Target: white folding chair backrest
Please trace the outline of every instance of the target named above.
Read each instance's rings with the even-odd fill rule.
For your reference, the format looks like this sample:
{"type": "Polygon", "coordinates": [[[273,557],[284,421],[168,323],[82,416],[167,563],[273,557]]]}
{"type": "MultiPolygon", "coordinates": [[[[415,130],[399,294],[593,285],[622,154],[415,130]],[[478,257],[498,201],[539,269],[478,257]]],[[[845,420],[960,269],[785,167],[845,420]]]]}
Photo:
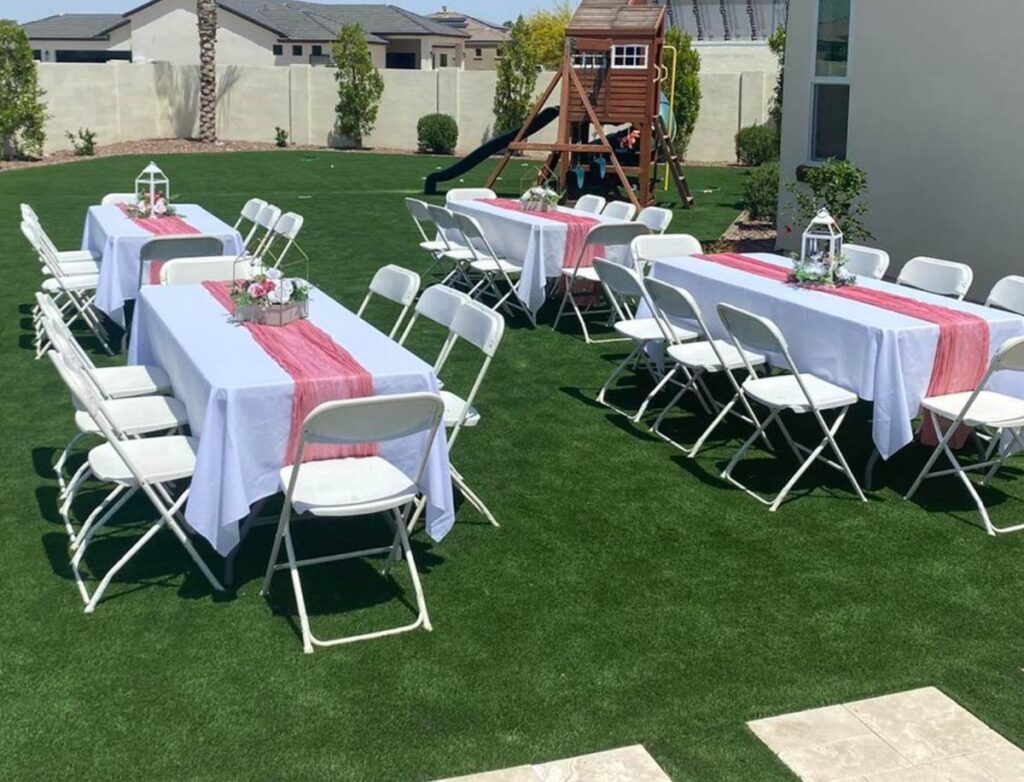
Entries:
{"type": "Polygon", "coordinates": [[[407,313],[415,298],[420,286],[420,278],[417,273],[393,264],[389,264],[378,269],[371,280],[367,293],[356,314],[361,318],[372,297],[376,295],[398,304],[402,307],[400,314],[388,336],[394,338],[404,320],[407,313]]]}
{"type": "MultiPolygon", "coordinates": [[[[418,319],[423,317],[441,326],[449,332],[460,307],[473,299],[466,292],[441,284],[436,284],[424,290],[416,304],[412,315],[398,343],[404,345],[418,319]]],[[[435,373],[443,365],[455,342],[448,335],[434,363],[435,373]]]]}
{"type": "Polygon", "coordinates": [[[20,211],[23,220],[28,220],[39,224],[40,222],[39,218],[33,207],[26,203],[22,202],[20,205],[20,211]]]}
{"type": "Polygon", "coordinates": [[[662,259],[686,257],[703,254],[703,249],[699,241],[693,236],[686,234],[665,234],[659,235],[640,236],[633,241],[631,248],[633,256],[637,263],[645,263],[650,264],[662,259]]]}
{"type": "Polygon", "coordinates": [[[453,215],[459,233],[464,237],[467,246],[477,259],[494,259],[499,258],[487,239],[478,220],[471,216],[456,212],[453,215]]]}
{"type": "Polygon", "coordinates": [[[166,262],[161,268],[159,284],[165,286],[198,284],[209,281],[220,282],[236,280],[251,279],[254,274],[254,268],[249,259],[233,259],[229,257],[222,256],[218,257],[178,258],[166,262]]]}
{"type": "Polygon", "coordinates": [[[256,242],[256,246],[250,248],[247,243],[246,248],[256,257],[261,257],[267,246],[271,242],[274,235],[273,230],[281,216],[281,211],[277,206],[268,203],[258,211],[256,219],[257,229],[253,232],[252,241],[256,242]],[[257,233],[261,228],[264,232],[261,238],[257,238],[257,233]]]}
{"type": "MultiPolygon", "coordinates": [[[[503,337],[505,326],[505,320],[501,314],[476,301],[469,301],[460,306],[452,323],[450,341],[453,344],[460,339],[472,344],[484,354],[485,359],[464,402],[461,412],[449,435],[448,446],[452,447],[468,415],[503,337]]],[[[440,372],[451,353],[450,345],[436,372],[440,372]]]]}
{"type": "Polygon", "coordinates": [[[20,229],[24,236],[37,253],[38,259],[45,267],[46,273],[60,280],[66,277],[55,253],[51,251],[42,238],[42,229],[36,224],[23,220],[20,224],[20,229]]]}
{"type": "Polygon", "coordinates": [[[406,198],[405,202],[407,209],[415,224],[421,236],[423,241],[432,241],[427,232],[427,228],[434,223],[427,203],[421,200],[413,198],[406,198]]]}
{"type": "Polygon", "coordinates": [[[221,256],[224,252],[224,243],[219,237],[204,235],[191,235],[189,236],[177,236],[155,237],[148,240],[142,245],[139,252],[140,268],[139,287],[148,284],[159,284],[161,280],[152,281],[150,273],[152,261],[168,261],[181,258],[193,258],[207,256],[221,256]]]}
{"type": "Polygon", "coordinates": [[[455,188],[447,192],[445,200],[446,204],[457,201],[465,201],[483,199],[492,199],[496,197],[496,193],[492,189],[486,188],[455,188]]]}
{"type": "Polygon", "coordinates": [[[673,214],[671,210],[665,208],[654,206],[649,206],[641,210],[637,218],[637,222],[647,225],[653,233],[660,234],[664,234],[672,222],[673,214]]]}
{"type": "Polygon", "coordinates": [[[800,386],[810,403],[811,400],[789,351],[788,344],[778,327],[768,319],[728,304],[718,303],[717,312],[720,320],[733,342],[743,355],[748,371],[753,375],[754,369],[747,361],[743,348],[745,347],[756,353],[782,356],[788,370],[797,377],[800,386]]]}
{"type": "Polygon", "coordinates": [[[386,442],[421,434],[428,435],[422,439],[421,453],[415,475],[408,476],[416,482],[420,481],[436,433],[443,416],[444,404],[439,395],[428,393],[412,393],[357,398],[327,402],[314,409],[303,422],[290,483],[287,492],[286,502],[290,502],[297,477],[302,468],[301,456],[307,444],[319,443],[323,444],[352,445],[373,442],[386,442]]]}
{"type": "Polygon", "coordinates": [[[51,348],[47,353],[48,356],[71,395],[76,408],[85,408],[88,392],[85,379],[81,371],[72,370],[64,356],[58,349],[51,348]]]}
{"type": "Polygon", "coordinates": [[[275,268],[279,267],[294,244],[304,222],[304,218],[296,213],[290,211],[280,216],[271,230],[270,237],[263,250],[264,254],[271,253],[275,268]],[[285,243],[283,248],[279,251],[270,252],[272,247],[277,239],[283,239],[285,243]]]}
{"type": "Polygon", "coordinates": [[[678,341],[669,325],[678,325],[683,320],[687,325],[696,324],[701,337],[712,340],[699,306],[689,291],[648,276],[644,281],[645,288],[653,306],[653,311],[661,324],[663,333],[670,342],[678,341]]]}
{"type": "Polygon", "coordinates": [[[631,221],[636,214],[636,208],[631,202],[621,201],[612,201],[605,206],[601,213],[604,216],[618,220],[631,221]]]}
{"type": "Polygon", "coordinates": [[[604,247],[606,257],[608,248],[629,247],[636,238],[648,234],[650,229],[640,223],[632,223],[626,224],[616,223],[614,224],[599,224],[592,227],[589,231],[580,254],[576,260],[576,269],[583,258],[586,250],[589,246],[599,245],[604,247]]]}
{"type": "Polygon", "coordinates": [[[606,205],[606,199],[600,196],[593,194],[586,194],[579,198],[573,208],[578,211],[588,212],[599,215],[606,205]]]}
{"type": "Polygon", "coordinates": [[[951,296],[962,300],[968,291],[973,281],[973,270],[967,264],[920,256],[911,259],[902,268],[897,279],[897,284],[904,285],[940,295],[951,296]]]}
{"type": "Polygon", "coordinates": [[[646,291],[641,278],[634,268],[626,266],[598,257],[594,262],[594,267],[598,277],[608,292],[613,306],[620,320],[631,320],[630,310],[622,306],[621,301],[625,299],[634,299],[648,303],[646,291]]]}
{"type": "Polygon", "coordinates": [[[268,204],[265,200],[258,198],[250,198],[244,205],[233,227],[237,230],[245,221],[255,223],[261,209],[268,204]]]}
{"type": "Polygon", "coordinates": [[[997,308],[1024,315],[1024,276],[1014,275],[1009,275],[998,281],[993,287],[986,301],[986,306],[997,308]]]}
{"type": "Polygon", "coordinates": [[[109,193],[104,195],[101,201],[102,206],[118,205],[121,204],[132,206],[138,204],[138,195],[134,193],[109,193]]]}
{"type": "Polygon", "coordinates": [[[447,245],[449,250],[454,249],[455,245],[464,245],[465,239],[460,232],[453,213],[447,209],[436,205],[428,204],[428,210],[432,221],[438,229],[440,235],[447,245]]]}
{"type": "Polygon", "coordinates": [[[879,279],[883,277],[890,263],[889,254],[882,250],[845,242],[842,246],[842,254],[846,259],[846,270],[856,275],[879,279]]]}

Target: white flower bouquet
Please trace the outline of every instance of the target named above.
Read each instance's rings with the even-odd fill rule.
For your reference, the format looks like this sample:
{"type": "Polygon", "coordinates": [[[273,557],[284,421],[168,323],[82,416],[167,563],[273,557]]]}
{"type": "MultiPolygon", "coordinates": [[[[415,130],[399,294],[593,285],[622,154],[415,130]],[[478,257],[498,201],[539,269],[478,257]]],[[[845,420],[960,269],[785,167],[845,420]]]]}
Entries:
{"type": "Polygon", "coordinates": [[[524,211],[537,211],[542,212],[553,211],[556,207],[561,198],[559,193],[549,188],[539,186],[528,189],[520,198],[524,211]]]}
{"type": "Polygon", "coordinates": [[[270,268],[251,279],[237,280],[233,284],[231,295],[237,320],[254,322],[262,325],[283,326],[300,319],[308,318],[309,285],[297,280],[284,278],[280,269],[270,268]]]}

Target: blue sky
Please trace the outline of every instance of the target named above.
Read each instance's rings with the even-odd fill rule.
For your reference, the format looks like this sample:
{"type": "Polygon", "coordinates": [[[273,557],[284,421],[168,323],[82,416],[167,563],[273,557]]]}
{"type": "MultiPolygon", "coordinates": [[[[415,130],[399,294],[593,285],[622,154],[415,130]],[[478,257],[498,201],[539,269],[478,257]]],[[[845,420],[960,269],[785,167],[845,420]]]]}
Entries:
{"type": "MultiPolygon", "coordinates": [[[[500,23],[518,14],[552,6],[554,0],[454,0],[389,0],[389,2],[412,11],[424,14],[439,10],[443,3],[452,9],[475,15],[486,20],[500,23]]],[[[14,17],[19,23],[63,12],[97,12],[120,13],[142,4],[142,0],[3,0],[0,4],[0,17],[14,17]]]]}

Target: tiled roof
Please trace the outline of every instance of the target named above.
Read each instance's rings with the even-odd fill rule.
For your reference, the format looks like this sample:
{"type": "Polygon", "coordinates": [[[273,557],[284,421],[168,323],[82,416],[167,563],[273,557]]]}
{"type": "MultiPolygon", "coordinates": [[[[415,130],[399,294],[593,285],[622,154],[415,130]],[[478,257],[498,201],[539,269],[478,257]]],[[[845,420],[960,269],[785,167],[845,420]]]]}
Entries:
{"type": "Polygon", "coordinates": [[[30,39],[106,39],[110,31],[126,22],[121,14],[56,14],[55,15],[23,24],[22,27],[30,39]]]}
{"type": "Polygon", "coordinates": [[[508,38],[508,33],[503,26],[485,21],[461,12],[450,11],[446,9],[428,15],[429,18],[441,24],[469,35],[468,42],[502,42],[508,38]]]}

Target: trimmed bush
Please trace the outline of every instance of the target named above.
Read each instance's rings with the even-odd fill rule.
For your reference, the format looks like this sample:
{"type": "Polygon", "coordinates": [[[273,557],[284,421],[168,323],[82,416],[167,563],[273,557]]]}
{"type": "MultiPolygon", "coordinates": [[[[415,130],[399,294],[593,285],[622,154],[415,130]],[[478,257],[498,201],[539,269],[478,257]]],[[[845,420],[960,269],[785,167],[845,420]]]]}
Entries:
{"type": "Polygon", "coordinates": [[[775,161],[769,161],[759,166],[750,173],[745,186],[743,201],[744,207],[750,214],[753,219],[775,222],[777,217],[779,190],[779,163],[775,161]]]}
{"type": "Polygon", "coordinates": [[[779,159],[779,141],[778,132],[774,125],[754,125],[742,129],[736,135],[736,151],[737,159],[745,166],[759,166],[764,163],[779,159]]]}
{"type": "Polygon", "coordinates": [[[458,126],[456,120],[448,114],[436,113],[421,117],[417,125],[419,152],[442,154],[453,154],[458,142],[458,126]]]}

